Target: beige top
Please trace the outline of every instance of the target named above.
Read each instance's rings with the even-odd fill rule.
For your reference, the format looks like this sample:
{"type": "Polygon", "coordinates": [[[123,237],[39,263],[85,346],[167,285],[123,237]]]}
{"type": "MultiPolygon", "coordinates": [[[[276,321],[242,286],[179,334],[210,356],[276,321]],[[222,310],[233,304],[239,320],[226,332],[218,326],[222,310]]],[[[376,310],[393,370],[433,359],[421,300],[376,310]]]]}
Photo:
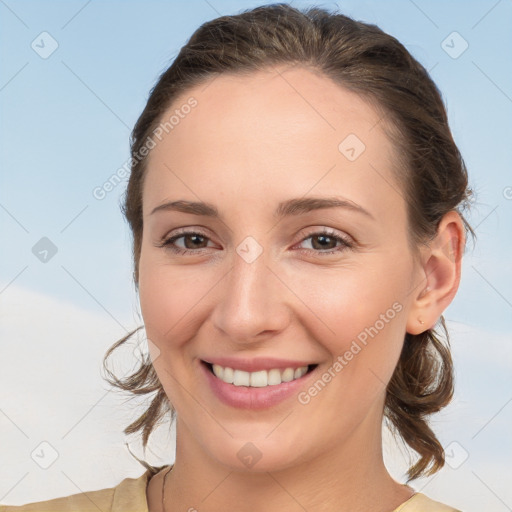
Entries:
{"type": "MultiPolygon", "coordinates": [[[[0,512],[96,512],[100,511],[105,512],[148,512],[148,508],[146,496],[146,489],[152,473],[148,470],[138,478],[125,478],[115,487],[101,490],[86,492],[40,502],[17,506],[10,506],[0,505],[0,512]]],[[[458,510],[429,498],[425,495],[418,492],[391,512],[462,512],[458,510]]],[[[166,470],[171,466],[163,466],[160,471],[166,470]]]]}

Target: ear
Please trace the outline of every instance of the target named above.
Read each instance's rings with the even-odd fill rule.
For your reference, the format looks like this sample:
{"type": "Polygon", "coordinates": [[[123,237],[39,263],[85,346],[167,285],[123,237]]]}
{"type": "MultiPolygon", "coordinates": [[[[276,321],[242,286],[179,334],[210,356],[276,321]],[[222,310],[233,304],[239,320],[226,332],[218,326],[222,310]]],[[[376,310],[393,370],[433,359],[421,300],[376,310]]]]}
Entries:
{"type": "Polygon", "coordinates": [[[439,224],[436,237],[421,252],[421,266],[419,273],[421,285],[414,290],[415,297],[411,306],[408,317],[406,331],[411,334],[419,334],[431,328],[436,324],[443,312],[452,301],[459,287],[461,272],[461,263],[465,245],[465,231],[461,217],[456,211],[452,210],[445,215],[439,224]]]}

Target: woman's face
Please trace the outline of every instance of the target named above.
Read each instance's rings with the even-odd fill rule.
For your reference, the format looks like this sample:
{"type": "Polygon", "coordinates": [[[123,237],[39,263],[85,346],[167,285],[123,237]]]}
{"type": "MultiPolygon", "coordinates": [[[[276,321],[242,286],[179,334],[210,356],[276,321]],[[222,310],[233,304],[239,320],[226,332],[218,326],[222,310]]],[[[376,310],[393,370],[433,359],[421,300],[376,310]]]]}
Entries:
{"type": "Polygon", "coordinates": [[[241,76],[222,75],[186,92],[163,117],[162,123],[175,116],[154,140],[143,190],[144,227],[139,270],[140,303],[156,371],[166,393],[177,412],[178,443],[186,443],[190,452],[205,455],[227,466],[265,471],[286,467],[331,452],[355,434],[361,444],[379,438],[386,386],[398,361],[414,299],[425,285],[423,272],[415,265],[407,240],[406,202],[392,170],[396,159],[379,115],[365,100],[305,68],[283,68],[241,76]],[[302,373],[281,369],[318,365],[299,379],[275,385],[302,373]],[[227,384],[213,374],[203,361],[219,364],[223,369],[227,384]],[[341,207],[323,203],[326,199],[340,201],[341,207]],[[154,208],[179,201],[174,207],[154,208]]]}

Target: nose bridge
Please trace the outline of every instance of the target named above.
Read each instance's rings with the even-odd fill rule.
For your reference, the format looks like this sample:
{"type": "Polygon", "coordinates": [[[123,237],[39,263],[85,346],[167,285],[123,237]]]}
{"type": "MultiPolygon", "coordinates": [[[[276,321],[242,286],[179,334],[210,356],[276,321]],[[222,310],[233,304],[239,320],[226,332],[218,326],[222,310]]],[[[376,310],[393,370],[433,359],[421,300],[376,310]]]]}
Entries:
{"type": "Polygon", "coordinates": [[[236,252],[233,252],[232,267],[225,280],[213,317],[215,326],[222,331],[231,339],[238,341],[249,341],[263,332],[280,330],[284,327],[286,319],[286,309],[281,297],[282,285],[270,269],[269,253],[254,240],[249,237],[236,247],[236,252]]]}

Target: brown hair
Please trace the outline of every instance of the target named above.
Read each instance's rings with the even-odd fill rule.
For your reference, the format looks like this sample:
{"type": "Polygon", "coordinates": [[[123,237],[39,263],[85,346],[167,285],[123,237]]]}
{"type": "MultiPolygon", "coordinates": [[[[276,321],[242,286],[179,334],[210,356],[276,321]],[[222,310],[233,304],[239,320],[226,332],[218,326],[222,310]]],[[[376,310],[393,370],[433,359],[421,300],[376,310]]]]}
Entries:
{"type": "MultiPolygon", "coordinates": [[[[461,212],[468,207],[472,195],[464,162],[452,137],[440,92],[422,65],[415,60],[400,42],[377,27],[316,7],[300,10],[285,4],[273,4],[245,11],[237,15],[219,17],[200,26],[181,50],[170,67],[160,76],[132,132],[131,141],[132,168],[122,208],[133,235],[134,280],[138,289],[138,267],[143,229],[142,192],[147,160],[141,151],[176,98],[191,88],[222,73],[249,73],[280,64],[299,64],[315,70],[371,102],[382,114],[390,128],[387,133],[397,149],[396,173],[408,208],[409,240],[413,249],[435,237],[440,220],[449,210],[456,210],[461,215],[466,231],[475,234],[461,212]]],[[[439,322],[445,333],[445,343],[433,328],[417,335],[406,334],[400,358],[387,388],[384,412],[387,423],[420,457],[408,470],[408,481],[437,472],[444,464],[444,449],[427,423],[427,417],[447,405],[453,397],[454,376],[447,329],[442,315],[439,322]]],[[[107,369],[106,362],[113,351],[128,340],[142,325],[114,344],[105,355],[104,366],[111,384],[134,395],[156,393],[146,411],[123,431],[128,435],[141,430],[144,450],[151,432],[168,412],[175,419],[175,411],[169,402],[149,358],[145,358],[133,374],[120,379],[107,369]]],[[[149,470],[154,467],[140,460],[149,470]]]]}

